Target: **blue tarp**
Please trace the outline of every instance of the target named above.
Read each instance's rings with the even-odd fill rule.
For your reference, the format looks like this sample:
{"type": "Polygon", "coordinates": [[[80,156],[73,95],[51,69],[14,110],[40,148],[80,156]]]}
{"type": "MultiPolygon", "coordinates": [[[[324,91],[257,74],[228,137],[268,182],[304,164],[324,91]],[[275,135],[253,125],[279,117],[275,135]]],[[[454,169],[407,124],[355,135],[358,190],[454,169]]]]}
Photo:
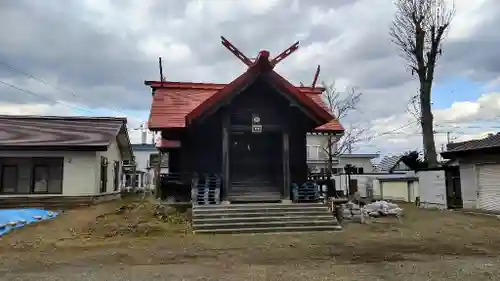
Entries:
{"type": "Polygon", "coordinates": [[[51,219],[56,217],[59,213],[40,209],[31,208],[27,209],[8,209],[0,210],[0,237],[15,228],[20,228],[32,223],[39,221],[51,219]],[[17,223],[14,226],[9,224],[13,222],[17,223]]]}

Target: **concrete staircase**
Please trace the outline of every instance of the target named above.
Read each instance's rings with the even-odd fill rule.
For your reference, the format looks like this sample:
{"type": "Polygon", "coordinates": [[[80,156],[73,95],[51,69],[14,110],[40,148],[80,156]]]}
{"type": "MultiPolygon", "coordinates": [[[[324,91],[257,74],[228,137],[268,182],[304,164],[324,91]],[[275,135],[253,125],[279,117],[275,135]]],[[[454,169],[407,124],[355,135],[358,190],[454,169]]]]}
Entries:
{"type": "Polygon", "coordinates": [[[288,232],[323,231],[337,231],[342,229],[333,215],[325,204],[311,203],[292,204],[274,203],[255,203],[251,204],[204,205],[197,205],[193,206],[193,215],[192,219],[193,227],[195,233],[255,233],[288,232]]]}
{"type": "Polygon", "coordinates": [[[270,181],[255,179],[250,179],[250,180],[238,182],[239,181],[233,181],[231,184],[231,189],[228,195],[229,201],[237,203],[252,203],[275,202],[280,202],[281,198],[281,194],[279,190],[279,186],[274,183],[270,181]]]}

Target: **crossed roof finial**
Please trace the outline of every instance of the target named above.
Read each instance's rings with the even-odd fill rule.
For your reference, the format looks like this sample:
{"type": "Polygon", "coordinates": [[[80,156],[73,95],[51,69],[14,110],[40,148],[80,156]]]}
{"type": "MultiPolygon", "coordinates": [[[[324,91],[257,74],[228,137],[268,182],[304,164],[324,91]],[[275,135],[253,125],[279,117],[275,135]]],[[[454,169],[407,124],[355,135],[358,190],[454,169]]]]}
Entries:
{"type": "MultiPolygon", "coordinates": [[[[223,46],[224,46],[231,52],[246,65],[250,67],[256,64],[258,61],[254,62],[249,58],[245,55],[229,41],[225,37],[221,36],[221,42],[223,46]]],[[[299,40],[292,45],[284,51],[274,58],[268,61],[272,69],[276,64],[277,64],[294,52],[298,49],[299,45],[299,40]]],[[[264,50],[259,53],[260,55],[265,54],[267,60],[269,52],[264,50]]]]}

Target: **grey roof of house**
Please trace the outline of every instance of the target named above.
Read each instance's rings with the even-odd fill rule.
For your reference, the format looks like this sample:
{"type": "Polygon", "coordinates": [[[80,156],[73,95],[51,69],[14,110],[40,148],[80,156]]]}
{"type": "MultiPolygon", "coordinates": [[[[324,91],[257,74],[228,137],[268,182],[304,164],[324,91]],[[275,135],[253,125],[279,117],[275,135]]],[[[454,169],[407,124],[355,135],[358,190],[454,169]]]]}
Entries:
{"type": "Polygon", "coordinates": [[[380,162],[377,166],[377,170],[382,171],[390,171],[397,163],[401,158],[403,156],[399,155],[395,155],[393,156],[385,156],[380,162]]]}
{"type": "Polygon", "coordinates": [[[442,153],[443,156],[455,153],[462,152],[466,152],[484,149],[495,148],[500,148],[500,133],[497,133],[482,139],[471,140],[462,142],[447,144],[447,151],[442,153]]]}
{"type": "Polygon", "coordinates": [[[0,147],[4,149],[11,147],[21,148],[36,147],[97,147],[108,146],[117,136],[121,129],[126,131],[126,118],[110,117],[78,117],[44,116],[22,116],[0,115],[0,147]]]}

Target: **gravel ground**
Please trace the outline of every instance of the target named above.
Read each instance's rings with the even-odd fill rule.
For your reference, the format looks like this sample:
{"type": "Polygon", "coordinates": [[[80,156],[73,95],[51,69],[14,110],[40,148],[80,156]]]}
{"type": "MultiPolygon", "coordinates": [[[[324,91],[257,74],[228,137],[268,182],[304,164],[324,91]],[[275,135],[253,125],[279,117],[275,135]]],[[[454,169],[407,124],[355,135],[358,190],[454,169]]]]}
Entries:
{"type": "Polygon", "coordinates": [[[28,281],[35,280],[39,281],[58,280],[100,280],[114,281],[119,280],[172,280],[293,280],[334,280],[338,281],[379,280],[397,281],[404,280],[426,281],[443,280],[472,280],[476,281],[489,280],[500,280],[500,259],[475,258],[473,259],[448,259],[432,262],[413,262],[379,263],[364,265],[339,265],[323,262],[308,266],[294,265],[292,269],[290,266],[240,265],[228,268],[218,264],[184,264],[121,266],[117,265],[97,267],[83,267],[67,266],[59,268],[47,268],[42,271],[7,274],[1,277],[0,280],[24,280],[28,281]]]}
{"type": "Polygon", "coordinates": [[[51,221],[41,223],[17,230],[0,239],[0,280],[218,280],[423,280],[500,280],[500,222],[497,218],[449,212],[421,210],[409,205],[405,207],[405,216],[402,223],[396,220],[382,219],[369,225],[350,224],[341,232],[258,235],[192,235],[189,226],[185,224],[186,217],[175,213],[160,217],[148,204],[133,202],[114,202],[68,212],[51,221]]]}

